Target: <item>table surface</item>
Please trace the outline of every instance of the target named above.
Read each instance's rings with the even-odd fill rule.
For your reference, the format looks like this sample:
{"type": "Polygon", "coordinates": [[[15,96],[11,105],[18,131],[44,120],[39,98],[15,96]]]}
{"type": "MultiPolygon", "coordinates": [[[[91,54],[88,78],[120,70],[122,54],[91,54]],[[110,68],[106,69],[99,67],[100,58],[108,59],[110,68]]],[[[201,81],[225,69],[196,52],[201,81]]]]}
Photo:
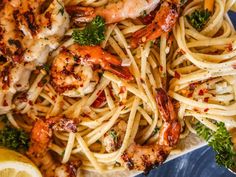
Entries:
{"type": "MultiPolygon", "coordinates": [[[[182,156],[166,163],[156,169],[153,169],[149,174],[145,176],[144,174],[139,175],[136,177],[236,177],[236,175],[233,174],[223,167],[219,167],[215,162],[215,153],[210,147],[206,146],[204,147],[199,149],[182,156]]],[[[229,13],[233,22],[236,27],[236,13],[229,13]]]]}

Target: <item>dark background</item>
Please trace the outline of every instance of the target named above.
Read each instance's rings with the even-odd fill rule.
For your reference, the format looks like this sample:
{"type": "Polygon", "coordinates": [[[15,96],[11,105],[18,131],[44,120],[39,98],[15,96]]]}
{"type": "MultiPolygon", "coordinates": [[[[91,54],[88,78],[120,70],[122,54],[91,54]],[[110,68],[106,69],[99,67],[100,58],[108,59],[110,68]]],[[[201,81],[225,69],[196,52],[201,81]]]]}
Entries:
{"type": "MultiPolygon", "coordinates": [[[[210,147],[206,146],[197,150],[182,156],[178,158],[164,164],[156,169],[153,170],[147,175],[146,176],[142,174],[137,176],[138,177],[236,177],[236,175],[233,174],[226,169],[227,168],[219,167],[215,162],[214,155],[215,155],[213,151],[210,147]]],[[[236,27],[236,13],[231,13],[232,12],[229,13],[234,24],[236,27]]]]}

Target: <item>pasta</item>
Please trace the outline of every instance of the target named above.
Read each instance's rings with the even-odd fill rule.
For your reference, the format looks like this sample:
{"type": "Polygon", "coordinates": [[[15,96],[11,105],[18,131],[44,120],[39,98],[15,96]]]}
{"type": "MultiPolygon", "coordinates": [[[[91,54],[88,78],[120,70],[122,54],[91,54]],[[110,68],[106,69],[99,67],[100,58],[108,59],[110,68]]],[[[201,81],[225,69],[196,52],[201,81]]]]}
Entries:
{"type": "MultiPolygon", "coordinates": [[[[191,133],[197,134],[194,127],[197,121],[216,132],[216,122],[224,122],[229,128],[236,127],[236,69],[236,32],[227,14],[228,10],[236,4],[234,0],[220,0],[210,1],[215,6],[210,9],[211,4],[204,4],[213,13],[203,29],[199,31],[192,26],[188,18],[194,11],[204,8],[203,0],[195,0],[190,2],[181,10],[181,14],[171,33],[163,33],[158,40],[149,41],[134,49],[130,47],[130,35],[146,26],[138,19],[126,19],[121,22],[107,25],[104,39],[100,46],[121,59],[122,66],[128,67],[135,79],[130,82],[109,71],[104,71],[93,91],[80,97],[71,97],[59,93],[51,81],[51,74],[42,69],[37,74],[31,73],[30,88],[23,92],[19,92],[17,96],[9,92],[6,96],[0,89],[0,103],[7,102],[8,106],[0,106],[0,114],[7,114],[8,121],[16,128],[21,128],[29,132],[33,126],[33,122],[42,118],[47,119],[54,117],[65,117],[78,122],[75,132],[66,132],[58,130],[53,130],[53,139],[49,146],[50,151],[56,153],[62,163],[66,163],[73,159],[79,158],[82,162],[81,169],[103,173],[126,170],[118,163],[119,159],[133,141],[143,145],[154,144],[158,139],[158,130],[162,127],[163,122],[158,109],[156,99],[156,90],[160,87],[166,88],[169,94],[176,102],[177,114],[182,127],[180,139],[184,139],[191,133]],[[126,124],[122,141],[118,148],[111,152],[107,152],[104,143],[106,136],[123,120],[126,124]],[[94,102],[102,97],[105,101],[100,102],[98,107],[94,106],[94,102]]],[[[47,62],[50,66],[59,52],[75,43],[71,36],[75,27],[71,26],[59,46],[51,52],[47,62]]],[[[96,8],[109,4],[110,0],[64,0],[64,6],[82,5],[96,8]]],[[[172,151],[181,152],[181,149],[176,148],[172,151]]]]}

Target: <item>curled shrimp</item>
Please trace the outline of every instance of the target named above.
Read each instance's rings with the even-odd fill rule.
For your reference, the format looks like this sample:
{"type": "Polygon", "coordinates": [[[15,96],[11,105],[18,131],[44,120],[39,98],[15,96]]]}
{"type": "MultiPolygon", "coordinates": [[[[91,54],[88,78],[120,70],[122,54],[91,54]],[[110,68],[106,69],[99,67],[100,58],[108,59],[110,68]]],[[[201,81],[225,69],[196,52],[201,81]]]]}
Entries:
{"type": "Polygon", "coordinates": [[[144,43],[148,41],[154,40],[159,37],[161,36],[161,34],[170,32],[174,26],[176,22],[179,15],[178,10],[178,5],[172,2],[170,2],[166,1],[162,3],[160,8],[159,10],[156,14],[154,20],[149,24],[143,28],[137,31],[132,35],[131,42],[131,46],[132,48],[136,48],[139,44],[144,43]]]}
{"type": "Polygon", "coordinates": [[[108,24],[112,23],[119,22],[128,18],[136,18],[138,17],[144,12],[148,13],[155,9],[160,2],[160,0],[120,0],[120,1],[112,3],[107,4],[107,5],[95,8],[95,9],[91,7],[80,7],[79,5],[67,6],[66,9],[69,14],[73,17],[75,17],[74,20],[78,22],[85,22],[91,20],[94,16],[98,15],[103,17],[108,24]]]}
{"type": "Polygon", "coordinates": [[[64,164],[59,163],[58,161],[54,160],[50,152],[49,151],[49,146],[52,140],[52,136],[53,130],[61,131],[74,132],[74,134],[77,130],[76,126],[74,121],[63,117],[57,117],[52,117],[48,119],[44,120],[39,119],[35,123],[31,131],[31,137],[30,146],[28,151],[27,154],[34,162],[38,166],[39,166],[41,171],[45,177],[76,177],[76,172],[77,168],[81,165],[81,161],[80,160],[70,161],[68,163],[64,164]]]}
{"type": "Polygon", "coordinates": [[[115,56],[105,51],[99,46],[82,46],[77,44],[73,44],[67,48],[62,50],[54,60],[52,65],[51,72],[52,84],[54,85],[57,92],[67,96],[74,97],[80,97],[86,94],[91,93],[94,89],[99,80],[98,72],[99,66],[103,69],[111,72],[127,80],[132,80],[133,77],[127,68],[121,66],[121,61],[115,56]]]}
{"type": "Polygon", "coordinates": [[[148,14],[152,11],[157,8],[160,3],[160,9],[156,13],[154,18],[150,24],[141,29],[137,31],[132,35],[131,42],[131,47],[136,48],[139,44],[144,43],[148,41],[154,40],[162,35],[161,34],[170,32],[174,26],[176,22],[179,15],[179,8],[181,4],[179,0],[166,0],[162,1],[158,0],[122,0],[114,3],[110,3],[103,7],[99,7],[94,9],[91,7],[85,7],[71,6],[67,7],[68,13],[74,17],[73,19],[77,22],[87,22],[93,18],[97,15],[102,16],[108,24],[111,23],[119,22],[128,18],[132,18],[133,19],[138,17],[144,14],[148,14]]]}
{"type": "Polygon", "coordinates": [[[16,0],[12,1],[4,0],[0,2],[0,17],[1,21],[0,28],[0,54],[7,58],[9,61],[18,62],[18,63],[24,61],[28,62],[33,61],[37,64],[45,63],[48,55],[50,51],[54,50],[59,44],[58,42],[68,28],[69,26],[69,17],[66,11],[64,11],[64,5],[62,0],[52,0],[48,1],[40,0],[36,1],[32,0],[26,0],[22,1],[16,0]]]}
{"type": "Polygon", "coordinates": [[[36,121],[31,131],[31,141],[30,146],[28,151],[28,155],[36,157],[42,157],[48,150],[48,148],[51,142],[53,129],[54,130],[61,131],[74,132],[78,131],[77,130],[76,126],[73,120],[68,119],[68,118],[56,116],[57,117],[52,117],[48,119],[44,120],[46,121],[40,119],[36,121]]]}
{"type": "Polygon", "coordinates": [[[163,89],[157,89],[157,95],[156,99],[160,114],[164,122],[161,128],[159,135],[158,140],[156,144],[142,146],[134,143],[129,146],[126,151],[122,154],[121,159],[121,163],[126,167],[131,170],[132,169],[139,170],[148,171],[154,167],[159,165],[163,163],[169,154],[171,150],[178,142],[181,129],[181,126],[175,113],[173,105],[170,98],[163,89]]]}

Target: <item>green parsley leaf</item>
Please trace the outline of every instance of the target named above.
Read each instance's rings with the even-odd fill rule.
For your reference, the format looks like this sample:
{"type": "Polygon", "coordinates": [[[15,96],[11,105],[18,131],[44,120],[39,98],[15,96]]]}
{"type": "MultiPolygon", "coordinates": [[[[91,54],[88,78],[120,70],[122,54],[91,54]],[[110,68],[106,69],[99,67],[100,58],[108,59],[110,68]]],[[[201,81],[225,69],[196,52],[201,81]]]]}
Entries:
{"type": "Polygon", "coordinates": [[[187,19],[192,26],[196,29],[200,31],[203,27],[204,27],[208,20],[211,15],[211,13],[207,10],[196,10],[189,16],[187,16],[187,19]]]}
{"type": "Polygon", "coordinates": [[[216,153],[216,163],[221,166],[224,166],[228,168],[232,168],[236,166],[235,162],[236,154],[234,151],[233,146],[233,144],[231,140],[231,137],[224,124],[224,123],[220,122],[222,123],[217,123],[217,127],[218,127],[217,131],[215,132],[211,130],[204,125],[200,123],[197,124],[195,128],[199,136],[203,137],[208,143],[209,147],[210,145],[216,153]]]}
{"type": "Polygon", "coordinates": [[[96,16],[95,19],[93,19],[91,23],[90,23],[82,30],[75,29],[72,34],[72,38],[73,38],[75,42],[79,43],[81,45],[97,45],[101,43],[105,38],[105,20],[100,16],[96,16]]]}
{"type": "Polygon", "coordinates": [[[115,130],[111,130],[109,133],[111,137],[112,136],[113,139],[116,144],[118,141],[118,136],[116,131],[115,130]]]}
{"type": "Polygon", "coordinates": [[[29,136],[25,131],[21,130],[15,128],[10,126],[11,125],[7,125],[1,130],[0,131],[0,146],[3,146],[9,148],[9,149],[18,150],[18,151],[22,149],[25,150],[27,150],[29,146],[29,140],[30,142],[29,136]]]}

